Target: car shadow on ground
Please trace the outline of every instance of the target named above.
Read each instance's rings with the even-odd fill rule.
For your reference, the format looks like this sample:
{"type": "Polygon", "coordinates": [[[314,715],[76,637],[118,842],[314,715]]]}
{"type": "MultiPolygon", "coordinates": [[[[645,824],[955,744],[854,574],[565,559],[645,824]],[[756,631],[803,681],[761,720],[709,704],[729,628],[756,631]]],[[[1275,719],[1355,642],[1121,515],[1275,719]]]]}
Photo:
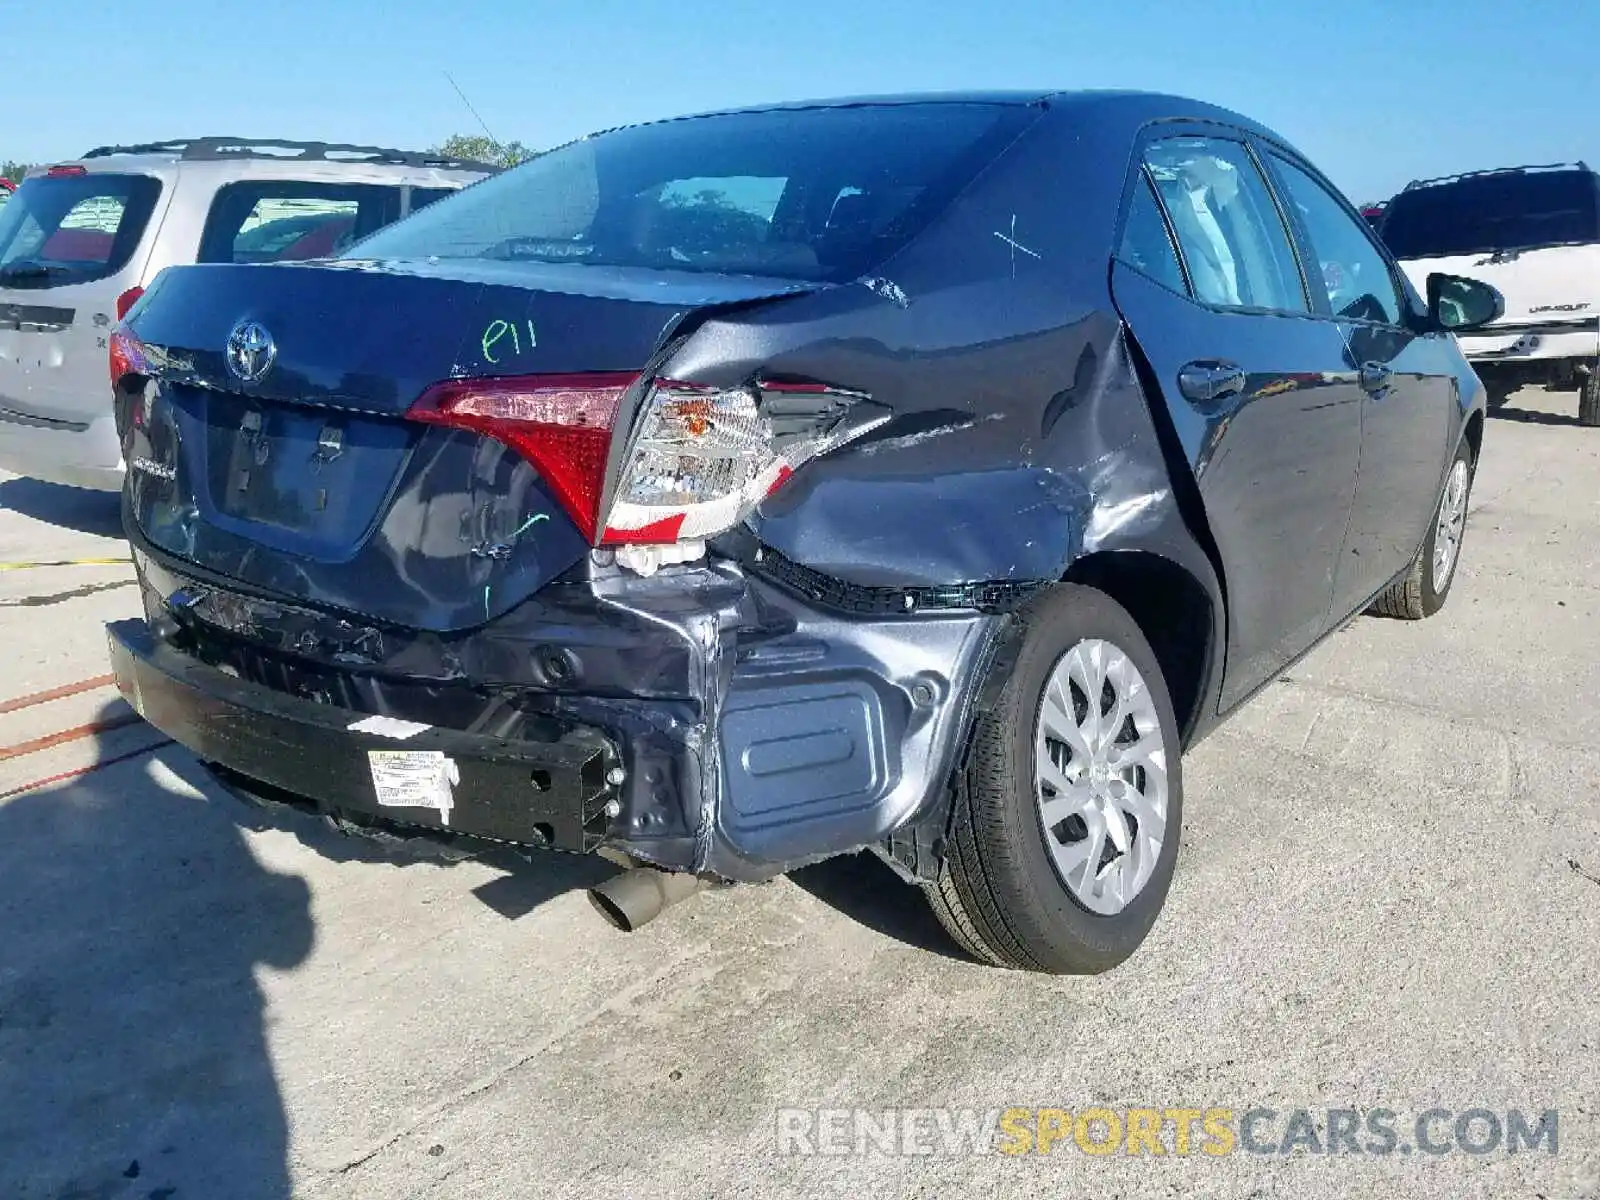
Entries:
{"type": "Polygon", "coordinates": [[[932,953],[965,962],[971,960],[961,951],[937,919],[920,889],[904,882],[874,854],[866,851],[831,859],[789,872],[790,880],[819,900],[862,925],[892,939],[932,953]]]}
{"type": "MultiPolygon", "coordinates": [[[[98,750],[102,769],[0,800],[0,1094],[0,1195],[107,1200],[225,1196],[246,1200],[289,1197],[288,1126],[266,1041],[259,968],[288,969],[305,960],[314,942],[308,883],[262,866],[245,842],[234,801],[173,790],[150,776],[151,755],[130,756],[130,734],[156,735],[142,726],[103,735],[98,750]]],[[[113,705],[101,719],[126,711],[113,705]]]]}
{"type": "Polygon", "coordinates": [[[13,478],[0,482],[0,509],[9,510],[48,524],[98,536],[121,539],[123,535],[119,494],[63,486],[22,478],[13,478]]]}
{"type": "Polygon", "coordinates": [[[1532,424],[1581,427],[1575,414],[1555,413],[1539,410],[1503,406],[1498,408],[1490,409],[1487,414],[1490,419],[1532,424]]]}
{"type": "MultiPolygon", "coordinates": [[[[480,900],[512,920],[571,890],[592,887],[617,869],[599,858],[495,847],[469,856],[425,842],[354,837],[312,813],[249,799],[223,785],[191,756],[142,724],[103,735],[94,768],[75,778],[0,799],[0,1097],[0,1196],[38,1196],[61,1200],[181,1200],[185,1197],[280,1200],[291,1195],[288,1122],[269,1052],[258,968],[294,968],[310,955],[315,937],[310,888],[302,878],[264,868],[247,845],[246,832],[280,829],[330,861],[399,864],[476,860],[504,872],[473,890],[480,900]],[[166,786],[150,770],[157,760],[194,791],[166,786]]],[[[127,709],[113,703],[96,720],[118,719],[127,709]]]]}

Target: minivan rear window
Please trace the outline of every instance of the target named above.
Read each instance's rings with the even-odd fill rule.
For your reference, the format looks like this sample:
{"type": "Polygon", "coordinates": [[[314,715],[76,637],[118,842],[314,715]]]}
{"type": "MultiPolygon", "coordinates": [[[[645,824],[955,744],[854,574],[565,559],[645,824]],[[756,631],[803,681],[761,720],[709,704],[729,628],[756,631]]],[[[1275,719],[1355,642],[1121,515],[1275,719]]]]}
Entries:
{"type": "Polygon", "coordinates": [[[203,263],[270,263],[332,257],[361,238],[402,217],[408,203],[415,210],[448,195],[450,189],[419,188],[406,185],[352,184],[288,180],[238,182],[218,188],[203,232],[198,260],[203,263]]]}
{"type": "Polygon", "coordinates": [[[1037,113],[1021,105],[951,102],[767,110],[667,121],[603,133],[547,153],[381,231],[348,253],[364,259],[469,258],[645,267],[827,281],[854,279],[895,251],[930,221],[1037,113]]]}
{"type": "Polygon", "coordinates": [[[1496,172],[1403,191],[1389,203],[1380,226],[1380,236],[1394,255],[1400,259],[1528,250],[1548,246],[1600,242],[1600,176],[1586,170],[1496,172]]]}
{"type": "Polygon", "coordinates": [[[26,179],[0,211],[0,287],[43,288],[90,281],[114,275],[126,266],[146,229],[161,190],[160,181],[145,175],[89,173],[34,176],[26,179]]]}

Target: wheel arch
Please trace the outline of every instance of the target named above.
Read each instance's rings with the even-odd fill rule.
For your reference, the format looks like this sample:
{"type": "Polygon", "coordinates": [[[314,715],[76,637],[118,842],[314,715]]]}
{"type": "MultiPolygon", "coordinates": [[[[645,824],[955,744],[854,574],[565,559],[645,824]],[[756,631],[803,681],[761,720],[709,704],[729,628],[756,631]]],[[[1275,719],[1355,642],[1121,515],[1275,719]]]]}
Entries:
{"type": "Polygon", "coordinates": [[[1480,458],[1485,421],[1484,412],[1480,409],[1475,409],[1468,418],[1463,431],[1463,436],[1471,450],[1474,470],[1480,458]]]}
{"type": "Polygon", "coordinates": [[[1165,679],[1184,747],[1191,745],[1208,725],[1208,697],[1214,696],[1225,624],[1220,589],[1209,587],[1194,572],[1165,555],[1150,550],[1126,549],[1094,552],[1073,562],[1062,582],[1081,584],[1105,593],[1127,610],[1151,645],[1165,679]]]}

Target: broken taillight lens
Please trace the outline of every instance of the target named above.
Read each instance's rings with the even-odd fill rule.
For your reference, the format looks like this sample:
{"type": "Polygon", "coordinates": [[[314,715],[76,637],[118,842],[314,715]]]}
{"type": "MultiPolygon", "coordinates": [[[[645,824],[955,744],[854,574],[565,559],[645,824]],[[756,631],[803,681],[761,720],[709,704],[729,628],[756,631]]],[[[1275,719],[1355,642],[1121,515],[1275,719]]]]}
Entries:
{"type": "Polygon", "coordinates": [[[621,398],[637,377],[629,373],[589,374],[450,380],[430,387],[408,411],[409,419],[472,431],[496,439],[524,456],[537,468],[552,492],[591,543],[599,522],[599,509],[613,427],[621,398]]]}
{"type": "Polygon", "coordinates": [[[847,410],[863,396],[823,385],[772,383],[726,389],[657,379],[642,399],[610,504],[602,514],[606,467],[621,399],[638,378],[628,373],[455,380],[432,386],[407,414],[411,419],[479,432],[516,450],[536,466],[559,501],[592,545],[662,545],[700,541],[731,529],[807,461],[877,423],[845,422],[847,410]]]}

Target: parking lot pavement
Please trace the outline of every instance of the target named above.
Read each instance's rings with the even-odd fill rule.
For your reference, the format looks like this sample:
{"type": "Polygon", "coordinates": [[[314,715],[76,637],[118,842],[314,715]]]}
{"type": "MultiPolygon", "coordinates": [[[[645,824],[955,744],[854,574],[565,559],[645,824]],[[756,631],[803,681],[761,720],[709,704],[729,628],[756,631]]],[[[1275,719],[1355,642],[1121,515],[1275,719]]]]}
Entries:
{"type": "MultiPolygon", "coordinates": [[[[208,785],[186,754],[158,742],[103,686],[0,713],[0,745],[41,747],[0,757],[0,791],[110,763],[0,802],[0,1195],[32,1197],[408,1197],[865,1195],[1573,1196],[1600,1195],[1600,551],[1600,434],[1571,423],[1572,397],[1524,393],[1489,424],[1460,576],[1446,612],[1421,625],[1361,618],[1299,665],[1187,759],[1187,833],[1168,909],[1145,947],[1124,967],[1096,979],[1033,978],[960,960],[914,894],[868,856],[816,866],[771,884],[699,897],[631,937],[602,925],[581,894],[605,864],[555,856],[448,863],[379,851],[304,820],[251,809],[208,785]],[[1559,1111],[1559,1148],[1510,1153],[1085,1155],[1068,1140],[1048,1154],[804,1155],[778,1141],[779,1109],[999,1107],[1276,1109],[1275,1141],[1290,1111],[1346,1108],[1395,1110],[1404,1144],[1410,1116],[1428,1108],[1559,1111]]],[[[0,570],[0,702],[103,675],[102,623],[138,610],[126,566],[0,570]]],[[[0,482],[0,562],[114,557],[115,501],[11,480],[0,482]]]]}

